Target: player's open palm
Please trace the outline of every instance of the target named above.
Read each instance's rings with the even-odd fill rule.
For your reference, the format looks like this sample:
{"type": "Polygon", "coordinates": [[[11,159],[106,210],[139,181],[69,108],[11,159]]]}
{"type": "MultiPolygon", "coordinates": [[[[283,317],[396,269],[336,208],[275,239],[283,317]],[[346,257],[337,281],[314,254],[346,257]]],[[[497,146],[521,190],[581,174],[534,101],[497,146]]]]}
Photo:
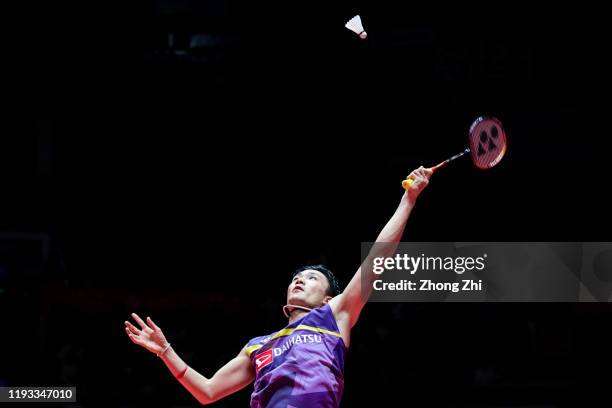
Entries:
{"type": "Polygon", "coordinates": [[[132,313],[132,317],[140,327],[140,330],[128,321],[125,321],[126,328],[125,329],[129,337],[134,343],[139,345],[154,353],[158,354],[163,351],[169,345],[161,329],[152,321],[150,317],[147,317],[147,325],[136,313],[132,313]]]}

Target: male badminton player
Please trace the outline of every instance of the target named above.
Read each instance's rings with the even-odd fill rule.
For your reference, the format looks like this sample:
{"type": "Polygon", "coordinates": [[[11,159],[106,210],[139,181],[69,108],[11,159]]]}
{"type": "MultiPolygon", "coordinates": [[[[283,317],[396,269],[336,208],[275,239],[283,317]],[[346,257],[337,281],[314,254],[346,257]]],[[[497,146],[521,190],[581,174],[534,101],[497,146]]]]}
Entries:
{"type": "MultiPolygon", "coordinates": [[[[209,404],[237,391],[254,381],[254,390],[251,397],[251,408],[281,408],[338,407],[343,393],[344,361],[350,342],[351,328],[355,325],[372,289],[372,284],[366,285],[370,290],[362,294],[362,279],[374,281],[377,275],[361,276],[369,272],[359,268],[343,292],[339,293],[338,283],[332,272],[321,265],[303,267],[295,271],[287,290],[287,303],[283,310],[288,319],[288,325],[280,331],[251,339],[236,356],[209,379],[187,365],[172,348],[161,330],[149,317],[144,321],[133,312],[132,316],[140,328],[127,321],[125,331],[133,342],[158,355],[181,384],[202,404],[209,404]]],[[[405,192],[396,211],[378,236],[377,242],[398,243],[401,239],[405,225],[420,193],[428,184],[432,171],[421,167],[408,176],[415,181],[405,192]]],[[[397,245],[384,245],[377,247],[375,256],[393,256],[397,245]]]]}

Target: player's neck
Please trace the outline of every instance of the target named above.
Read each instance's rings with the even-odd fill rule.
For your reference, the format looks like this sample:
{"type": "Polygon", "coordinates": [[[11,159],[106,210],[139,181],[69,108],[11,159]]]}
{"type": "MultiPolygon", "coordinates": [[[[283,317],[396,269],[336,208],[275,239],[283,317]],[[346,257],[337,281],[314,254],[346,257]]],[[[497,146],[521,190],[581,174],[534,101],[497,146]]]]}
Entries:
{"type": "Polygon", "coordinates": [[[284,313],[288,318],[288,325],[298,320],[311,311],[312,309],[306,307],[294,305],[286,305],[282,308],[284,313]]]}
{"type": "Polygon", "coordinates": [[[290,314],[290,315],[288,323],[290,324],[300,319],[309,312],[304,310],[296,309],[290,314]]]}

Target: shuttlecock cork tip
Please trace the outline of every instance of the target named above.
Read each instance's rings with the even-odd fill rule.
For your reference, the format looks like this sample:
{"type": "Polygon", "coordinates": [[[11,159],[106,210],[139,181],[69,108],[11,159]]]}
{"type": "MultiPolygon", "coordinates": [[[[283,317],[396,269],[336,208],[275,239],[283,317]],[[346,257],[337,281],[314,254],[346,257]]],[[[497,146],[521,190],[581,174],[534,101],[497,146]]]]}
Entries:
{"type": "Polygon", "coordinates": [[[359,36],[362,40],[365,40],[367,37],[367,33],[364,31],[360,33],[359,36]]]}

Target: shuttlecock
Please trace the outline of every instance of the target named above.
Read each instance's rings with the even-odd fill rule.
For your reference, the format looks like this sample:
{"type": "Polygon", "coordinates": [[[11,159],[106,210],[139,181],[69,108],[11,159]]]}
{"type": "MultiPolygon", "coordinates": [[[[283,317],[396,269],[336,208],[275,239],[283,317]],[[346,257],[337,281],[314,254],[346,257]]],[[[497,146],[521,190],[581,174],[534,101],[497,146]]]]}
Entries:
{"type": "Polygon", "coordinates": [[[367,34],[364,29],[362,23],[360,15],[356,15],[348,21],[345,25],[345,27],[359,35],[360,39],[365,39],[367,38],[367,34]]]}

